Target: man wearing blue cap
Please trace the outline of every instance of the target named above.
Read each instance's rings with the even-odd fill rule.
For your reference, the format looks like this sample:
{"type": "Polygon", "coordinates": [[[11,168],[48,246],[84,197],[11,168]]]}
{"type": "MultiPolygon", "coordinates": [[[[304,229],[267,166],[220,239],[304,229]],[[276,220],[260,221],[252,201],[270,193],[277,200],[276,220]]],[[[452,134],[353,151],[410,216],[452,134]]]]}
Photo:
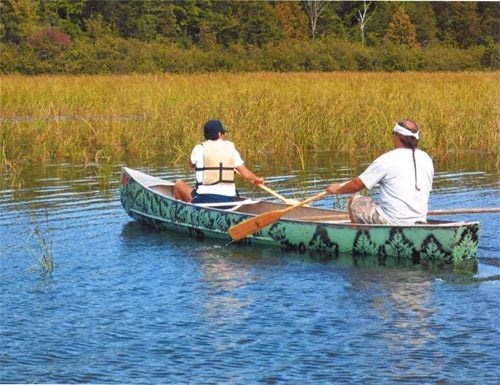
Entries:
{"type": "Polygon", "coordinates": [[[174,197],[189,203],[216,203],[231,202],[235,200],[237,194],[234,179],[235,170],[244,179],[256,184],[263,184],[265,179],[257,176],[245,166],[240,154],[236,149],[233,142],[225,139],[226,130],[219,120],[208,120],[204,126],[204,136],[206,140],[202,143],[195,146],[191,154],[189,165],[195,170],[196,187],[194,188],[184,181],[180,179],[176,181],[174,188],[174,197]]]}

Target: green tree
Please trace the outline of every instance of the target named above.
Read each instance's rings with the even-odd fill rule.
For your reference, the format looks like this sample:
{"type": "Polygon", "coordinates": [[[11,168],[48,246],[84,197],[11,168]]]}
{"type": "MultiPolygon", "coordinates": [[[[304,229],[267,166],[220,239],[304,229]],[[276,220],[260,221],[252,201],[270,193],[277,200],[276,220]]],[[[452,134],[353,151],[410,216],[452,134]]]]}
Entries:
{"type": "Polygon", "coordinates": [[[333,3],[331,8],[333,8],[337,17],[337,28],[336,38],[354,42],[364,41],[367,43],[366,35],[367,37],[368,26],[372,23],[372,19],[376,14],[375,10],[377,6],[377,2],[357,1],[343,1],[333,3]]]}
{"type": "Polygon", "coordinates": [[[29,37],[39,29],[38,6],[38,2],[30,0],[9,0],[0,2],[0,35],[1,41],[18,44],[25,43],[29,37]]]}
{"type": "Polygon", "coordinates": [[[500,69],[500,44],[494,42],[493,38],[488,37],[485,51],[481,60],[482,67],[498,70],[500,69]]]}
{"type": "Polygon", "coordinates": [[[249,1],[237,3],[238,7],[238,18],[240,22],[241,33],[240,38],[242,43],[260,47],[270,43],[277,43],[283,38],[284,34],[276,17],[276,14],[268,2],[249,1]]]}
{"type": "Polygon", "coordinates": [[[154,11],[157,5],[157,2],[141,1],[124,1],[116,3],[111,17],[111,21],[114,25],[120,36],[126,38],[133,38],[146,41],[154,39],[157,31],[158,19],[154,13],[154,11]]]}
{"type": "Polygon", "coordinates": [[[437,20],[430,2],[405,2],[403,5],[406,12],[415,26],[416,27],[417,41],[423,46],[427,46],[437,42],[437,37],[438,31],[437,24],[437,20]]]}
{"type": "Polygon", "coordinates": [[[481,22],[478,11],[478,4],[475,2],[449,2],[439,3],[433,4],[434,11],[437,17],[440,29],[439,34],[441,41],[449,45],[461,48],[468,48],[480,44],[482,40],[481,33],[482,29],[481,22]]]}
{"type": "Polygon", "coordinates": [[[341,17],[340,17],[338,9],[343,2],[330,2],[329,4],[320,15],[318,19],[316,37],[338,39],[336,40],[348,39],[349,35],[344,23],[341,17]]]}
{"type": "Polygon", "coordinates": [[[227,1],[203,1],[198,4],[200,10],[198,24],[198,35],[193,36],[193,40],[203,49],[214,49],[221,45],[223,40],[222,32],[228,28],[234,27],[237,25],[232,17],[232,10],[227,1]]]}
{"type": "Polygon", "coordinates": [[[238,4],[233,1],[216,1],[212,3],[212,8],[213,14],[211,22],[212,30],[216,33],[217,43],[223,47],[227,47],[240,41],[241,30],[240,25],[241,23],[238,16],[238,4]]]}
{"type": "Polygon", "coordinates": [[[496,43],[500,43],[500,8],[498,2],[480,2],[477,9],[481,19],[480,23],[482,27],[482,36],[486,44],[490,44],[488,42],[492,40],[496,43]]]}
{"type": "Polygon", "coordinates": [[[84,10],[87,0],[36,0],[39,4],[40,22],[44,28],[54,27],[58,30],[67,33],[74,37],[81,35],[84,24],[83,15],[84,10]]]}
{"type": "Polygon", "coordinates": [[[388,42],[398,45],[406,46],[410,48],[418,48],[419,46],[416,35],[416,28],[411,22],[410,18],[405,12],[404,7],[399,7],[397,11],[394,16],[393,20],[390,24],[384,39],[388,42]]]}
{"type": "MultiPolygon", "coordinates": [[[[366,38],[366,44],[369,46],[379,46],[383,43],[388,27],[392,20],[398,8],[397,3],[384,1],[375,1],[373,4],[373,12],[370,21],[365,28],[366,38]]],[[[358,28],[356,24],[354,24],[354,28],[356,28],[356,36],[359,36],[358,28]]],[[[354,17],[354,23],[356,23],[356,21],[354,17]]]]}
{"type": "Polygon", "coordinates": [[[112,32],[110,26],[104,22],[103,15],[101,14],[97,14],[85,20],[84,28],[87,36],[94,40],[96,40],[105,36],[111,36],[112,32]]]}

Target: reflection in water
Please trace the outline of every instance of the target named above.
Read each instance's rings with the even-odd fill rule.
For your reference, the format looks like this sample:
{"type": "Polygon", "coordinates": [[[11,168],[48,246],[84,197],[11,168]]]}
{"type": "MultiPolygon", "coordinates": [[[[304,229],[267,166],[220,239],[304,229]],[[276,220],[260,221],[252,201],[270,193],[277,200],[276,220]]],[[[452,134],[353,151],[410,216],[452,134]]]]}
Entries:
{"type": "Polygon", "coordinates": [[[237,254],[228,253],[221,247],[210,247],[199,251],[201,278],[210,286],[209,290],[213,295],[207,296],[206,309],[208,318],[213,320],[217,323],[221,322],[221,318],[231,315],[231,319],[238,314],[243,315],[244,313],[241,309],[252,304],[255,299],[250,296],[242,297],[236,292],[240,289],[258,280],[258,277],[252,269],[252,264],[245,264],[245,261],[237,254]]]}
{"type": "Polygon", "coordinates": [[[431,283],[430,278],[408,272],[403,272],[399,271],[395,274],[391,274],[391,278],[383,281],[382,283],[387,291],[387,299],[394,307],[398,314],[394,325],[395,329],[393,333],[387,333],[383,336],[390,342],[391,347],[396,350],[401,348],[401,339],[398,334],[404,334],[407,338],[405,342],[415,346],[430,342],[435,336],[429,329],[430,316],[437,310],[430,305],[430,295],[431,283]]]}
{"type": "Polygon", "coordinates": [[[363,270],[353,270],[353,275],[351,280],[354,290],[381,293],[370,300],[370,308],[377,312],[384,322],[390,322],[390,328],[382,334],[392,349],[398,349],[402,343],[417,346],[428,342],[436,337],[429,329],[430,318],[436,310],[431,303],[432,276],[420,271],[402,270],[391,269],[385,270],[361,269],[363,270]],[[405,341],[400,337],[405,335],[405,341]]]}
{"type": "MultiPolygon", "coordinates": [[[[104,189],[94,168],[68,164],[23,169],[25,183],[19,194],[0,186],[0,344],[2,351],[0,382],[11,383],[41,382],[54,383],[88,382],[103,383],[151,382],[204,384],[209,383],[258,383],[330,385],[336,383],[368,384],[425,383],[497,383],[500,373],[498,362],[498,279],[478,283],[467,276],[456,280],[440,279],[443,274],[456,277],[454,273],[411,270],[394,265],[381,267],[374,260],[314,255],[283,252],[276,248],[228,246],[219,241],[198,241],[179,233],[157,232],[128,218],[121,207],[117,190],[119,164],[109,189],[104,189]],[[33,262],[22,247],[30,231],[32,214],[44,219],[46,214],[57,267],[48,279],[28,271],[33,262]]],[[[453,178],[464,182],[445,184],[446,174],[440,175],[433,198],[434,208],[462,208],[472,200],[476,206],[498,206],[498,177],[488,173],[453,174],[453,178]]],[[[338,159],[338,164],[328,164],[307,173],[266,170],[277,176],[274,188],[287,197],[286,190],[314,194],[334,178],[349,177],[356,173],[344,166],[337,176],[330,172],[347,161],[338,159]]],[[[462,218],[482,221],[479,255],[498,261],[500,256],[498,215],[462,218]]],[[[129,165],[172,180],[187,171],[163,166],[144,170],[143,165],[129,165]]],[[[500,271],[499,263],[481,264],[479,277],[495,277],[500,271]]],[[[271,200],[263,191],[243,185],[240,192],[271,200]]],[[[333,202],[326,200],[317,204],[327,206],[333,202]]]]}
{"type": "Polygon", "coordinates": [[[436,324],[435,317],[441,310],[432,295],[433,289],[433,277],[425,272],[391,269],[385,271],[369,269],[352,270],[351,278],[352,289],[364,293],[368,298],[368,308],[376,314],[381,326],[373,332],[385,347],[391,360],[391,364],[388,369],[388,373],[392,373],[394,379],[405,380],[422,378],[423,374],[432,375],[446,369],[442,353],[432,347],[435,342],[439,340],[440,326],[436,324]],[[429,366],[429,359],[432,363],[432,370],[429,366]]]}

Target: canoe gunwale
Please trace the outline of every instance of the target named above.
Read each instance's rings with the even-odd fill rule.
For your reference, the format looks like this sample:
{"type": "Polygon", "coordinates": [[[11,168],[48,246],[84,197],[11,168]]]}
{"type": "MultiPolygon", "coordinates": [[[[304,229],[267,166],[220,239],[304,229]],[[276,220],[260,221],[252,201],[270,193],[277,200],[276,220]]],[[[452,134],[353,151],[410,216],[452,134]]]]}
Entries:
{"type": "MultiPolygon", "coordinates": [[[[244,244],[264,244],[278,246],[285,249],[304,251],[309,250],[329,253],[334,256],[340,253],[351,253],[355,255],[378,255],[401,258],[420,263],[437,260],[447,264],[458,264],[465,261],[476,260],[479,238],[479,221],[437,221],[431,220],[427,223],[407,225],[354,224],[345,220],[322,220],[312,221],[297,217],[299,210],[304,210],[305,213],[328,214],[333,218],[347,213],[316,207],[301,207],[290,217],[285,216],[241,241],[244,244]]],[[[120,189],[120,197],[125,211],[134,219],[142,221],[165,230],[177,231],[181,230],[202,239],[207,236],[231,241],[227,231],[232,226],[265,211],[288,207],[288,205],[264,201],[254,201],[235,210],[201,206],[173,199],[170,191],[159,192],[156,186],[172,188],[174,183],[127,168],[123,168],[120,189]]]]}
{"type": "MultiPolygon", "coordinates": [[[[163,179],[145,174],[139,171],[124,167],[124,171],[137,182],[152,193],[176,202],[180,204],[211,211],[219,211],[224,213],[233,212],[239,215],[245,216],[245,219],[253,217],[257,215],[252,213],[240,212],[234,209],[217,208],[218,205],[224,207],[231,205],[238,206],[254,205],[260,203],[269,203],[263,201],[246,198],[241,198],[236,201],[228,203],[204,204],[194,204],[178,200],[155,189],[155,187],[173,187],[174,183],[163,179]],[[151,184],[146,184],[139,179],[150,180],[156,182],[151,184]],[[137,178],[137,175],[143,175],[150,178],[137,178]],[[247,204],[242,202],[248,201],[247,204]]],[[[308,220],[308,218],[289,218],[285,215],[279,221],[318,224],[346,224],[353,227],[380,228],[433,228],[475,225],[480,223],[477,221],[454,221],[430,220],[426,223],[404,224],[372,224],[352,223],[348,220],[344,219],[335,219],[335,215],[348,215],[348,213],[324,208],[315,207],[312,209],[324,211],[333,217],[331,220],[308,220]]],[[[289,205],[278,203],[273,204],[283,208],[289,207],[289,205]]]]}

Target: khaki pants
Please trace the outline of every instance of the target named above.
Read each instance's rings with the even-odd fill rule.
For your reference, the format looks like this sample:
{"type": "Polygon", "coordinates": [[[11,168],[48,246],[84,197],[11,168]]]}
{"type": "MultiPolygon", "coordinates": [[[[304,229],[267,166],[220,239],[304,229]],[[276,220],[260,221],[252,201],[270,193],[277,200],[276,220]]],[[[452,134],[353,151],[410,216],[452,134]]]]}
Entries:
{"type": "Polygon", "coordinates": [[[389,224],[389,221],[384,217],[380,215],[376,209],[380,205],[371,198],[359,195],[355,195],[349,199],[349,211],[352,223],[375,224],[389,224]]]}

